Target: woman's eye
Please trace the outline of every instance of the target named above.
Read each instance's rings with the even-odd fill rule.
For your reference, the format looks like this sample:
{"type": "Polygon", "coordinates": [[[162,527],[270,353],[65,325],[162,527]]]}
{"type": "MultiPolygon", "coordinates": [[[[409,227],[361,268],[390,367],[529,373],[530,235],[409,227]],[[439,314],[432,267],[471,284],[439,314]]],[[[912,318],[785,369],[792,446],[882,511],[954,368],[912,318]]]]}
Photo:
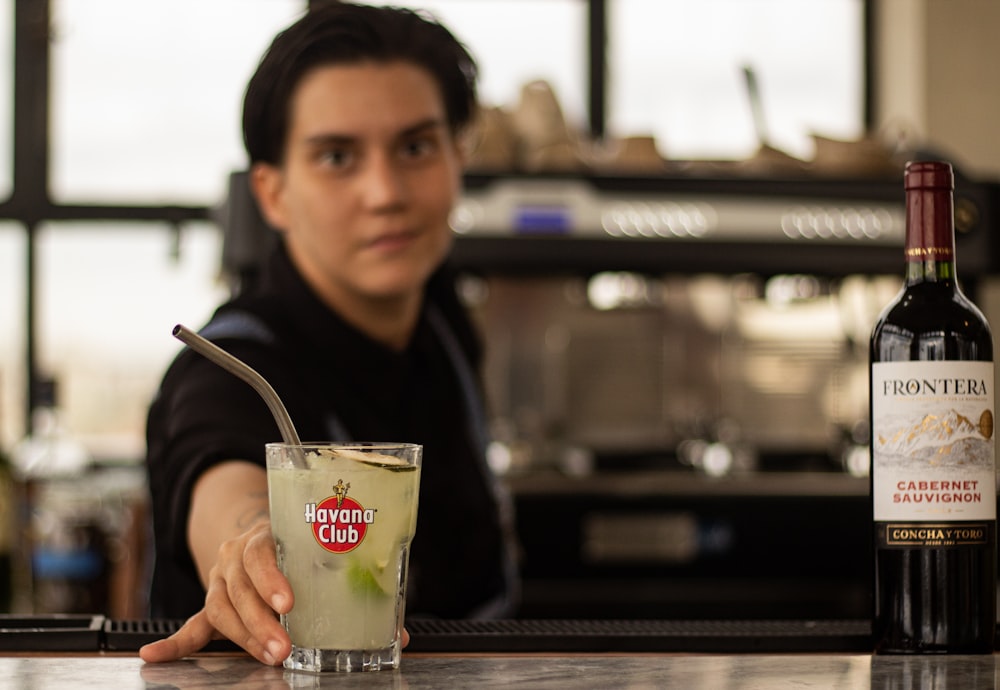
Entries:
{"type": "Polygon", "coordinates": [[[435,142],[429,138],[421,138],[405,142],[403,146],[403,152],[404,156],[410,159],[418,159],[423,158],[431,154],[436,148],[435,142]]]}
{"type": "Polygon", "coordinates": [[[320,156],[321,162],[335,168],[343,168],[348,166],[353,160],[353,155],[348,149],[334,149],[323,152],[320,156]]]}

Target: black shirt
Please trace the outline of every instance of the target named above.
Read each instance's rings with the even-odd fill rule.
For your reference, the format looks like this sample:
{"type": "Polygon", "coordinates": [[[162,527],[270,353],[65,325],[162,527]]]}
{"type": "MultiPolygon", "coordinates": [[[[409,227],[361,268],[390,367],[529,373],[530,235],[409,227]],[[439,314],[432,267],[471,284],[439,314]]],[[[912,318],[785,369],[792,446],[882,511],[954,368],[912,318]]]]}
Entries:
{"type": "MultiPolygon", "coordinates": [[[[214,342],[255,369],[275,388],[303,441],[405,441],[424,445],[416,535],[411,546],[407,614],[455,618],[477,615],[511,593],[504,512],[471,426],[470,413],[454,358],[428,316],[429,309],[441,315],[461,354],[474,369],[479,359],[478,342],[443,269],[430,281],[421,318],[409,346],[402,352],[391,351],[350,326],[324,305],[303,281],[280,244],[265,268],[259,287],[219,308],[204,333],[214,342]],[[227,337],[227,328],[213,329],[212,325],[241,322],[240,337],[227,337]],[[350,438],[335,438],[341,428],[350,438]]],[[[154,617],[187,618],[203,606],[205,596],[186,539],[191,490],[197,478],[212,465],[235,458],[264,464],[264,444],[281,440],[279,429],[265,403],[251,386],[188,348],[173,361],[150,409],[147,427],[147,462],[152,499],[155,542],[155,561],[151,594],[151,612],[154,617]]]]}

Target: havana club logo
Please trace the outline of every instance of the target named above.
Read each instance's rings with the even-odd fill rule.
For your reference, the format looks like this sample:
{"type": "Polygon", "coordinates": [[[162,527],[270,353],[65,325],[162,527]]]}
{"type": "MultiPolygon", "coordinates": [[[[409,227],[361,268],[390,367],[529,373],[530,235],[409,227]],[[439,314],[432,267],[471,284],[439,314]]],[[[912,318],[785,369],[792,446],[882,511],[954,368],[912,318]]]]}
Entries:
{"type": "Polygon", "coordinates": [[[309,503],[305,505],[304,516],[306,524],[310,524],[317,543],[331,553],[347,553],[356,548],[364,539],[369,525],[374,522],[376,509],[366,509],[356,500],[347,496],[350,485],[339,478],[337,484],[332,487],[333,494],[318,503],[309,503]]]}

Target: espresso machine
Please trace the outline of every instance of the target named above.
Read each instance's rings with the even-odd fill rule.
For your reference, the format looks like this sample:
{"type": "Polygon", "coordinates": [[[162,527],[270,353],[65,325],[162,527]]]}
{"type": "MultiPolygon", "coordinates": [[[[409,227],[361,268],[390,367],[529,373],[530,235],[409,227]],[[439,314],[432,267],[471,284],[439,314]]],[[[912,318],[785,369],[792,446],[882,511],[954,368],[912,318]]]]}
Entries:
{"type": "MultiPolygon", "coordinates": [[[[538,174],[513,176],[471,176],[453,221],[463,297],[477,319],[486,348],[485,381],[494,439],[490,461],[511,492],[516,510],[523,588],[523,617],[594,618],[865,618],[869,615],[868,396],[868,337],[878,313],[901,287],[904,216],[902,183],[892,179],[634,177],[538,174]]],[[[957,255],[965,290],[974,294],[996,264],[997,186],[960,180],[956,192],[957,255]]]]}

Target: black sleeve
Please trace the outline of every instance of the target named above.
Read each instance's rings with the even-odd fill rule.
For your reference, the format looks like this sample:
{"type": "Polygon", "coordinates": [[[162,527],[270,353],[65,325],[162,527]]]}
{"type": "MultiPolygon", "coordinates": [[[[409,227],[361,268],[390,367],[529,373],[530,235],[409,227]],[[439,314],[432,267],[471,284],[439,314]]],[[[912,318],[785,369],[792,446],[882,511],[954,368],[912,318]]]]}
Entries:
{"type": "MultiPolygon", "coordinates": [[[[192,489],[198,477],[209,468],[223,461],[235,459],[248,460],[264,465],[264,447],[266,443],[280,440],[280,433],[267,406],[251,386],[193,351],[184,350],[170,367],[150,408],[147,424],[147,468],[152,506],[155,548],[154,591],[168,585],[163,580],[174,580],[167,588],[196,591],[201,588],[187,543],[187,524],[192,489]]],[[[266,377],[281,376],[261,344],[219,344],[245,361],[256,361],[255,368],[266,377]]],[[[158,602],[152,602],[156,611],[158,602]]]]}

